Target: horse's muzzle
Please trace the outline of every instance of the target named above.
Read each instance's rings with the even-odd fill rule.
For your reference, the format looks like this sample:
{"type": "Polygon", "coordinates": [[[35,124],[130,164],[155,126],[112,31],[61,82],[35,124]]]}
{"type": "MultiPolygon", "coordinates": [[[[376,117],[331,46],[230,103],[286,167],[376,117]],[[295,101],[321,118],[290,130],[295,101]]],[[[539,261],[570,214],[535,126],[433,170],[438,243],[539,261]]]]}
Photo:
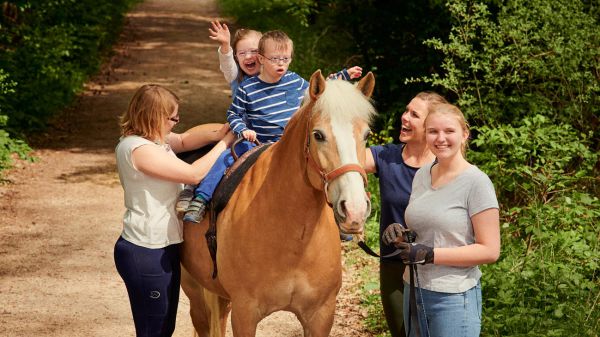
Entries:
{"type": "Polygon", "coordinates": [[[371,211],[371,204],[370,199],[365,197],[365,199],[361,202],[349,203],[345,200],[341,200],[333,205],[334,215],[337,224],[342,232],[348,234],[356,234],[364,232],[364,225],[371,211]]]}

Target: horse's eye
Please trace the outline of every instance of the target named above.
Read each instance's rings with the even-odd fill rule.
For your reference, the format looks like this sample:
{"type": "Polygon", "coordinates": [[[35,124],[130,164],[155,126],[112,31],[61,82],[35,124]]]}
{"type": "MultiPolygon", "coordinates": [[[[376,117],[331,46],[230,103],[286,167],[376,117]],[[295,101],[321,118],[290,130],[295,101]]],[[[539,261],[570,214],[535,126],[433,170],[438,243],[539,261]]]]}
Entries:
{"type": "Polygon", "coordinates": [[[325,136],[322,132],[318,130],[314,130],[313,132],[313,136],[316,141],[321,142],[325,141],[325,136]]]}
{"type": "Polygon", "coordinates": [[[367,130],[365,133],[364,138],[365,143],[370,137],[372,134],[371,130],[367,130]]]}

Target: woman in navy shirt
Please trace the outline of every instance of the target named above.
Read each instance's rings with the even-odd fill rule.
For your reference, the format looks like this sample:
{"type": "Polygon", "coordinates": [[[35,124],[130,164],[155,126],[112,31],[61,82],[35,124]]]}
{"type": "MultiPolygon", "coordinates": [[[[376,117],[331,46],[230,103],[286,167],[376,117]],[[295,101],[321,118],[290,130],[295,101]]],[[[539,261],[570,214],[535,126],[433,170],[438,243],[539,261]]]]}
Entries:
{"type": "MultiPolygon", "coordinates": [[[[413,177],[419,168],[434,161],[435,157],[428,148],[426,143],[424,123],[430,104],[447,103],[445,99],[437,93],[429,92],[421,92],[411,100],[401,118],[401,130],[399,138],[401,144],[390,144],[379,146],[373,146],[367,152],[365,168],[368,173],[374,173],[379,179],[381,207],[379,236],[380,240],[380,255],[389,254],[395,250],[393,246],[386,246],[381,241],[381,235],[388,226],[393,223],[399,223],[406,227],[404,218],[404,214],[411,194],[413,177]]],[[[380,289],[383,307],[389,329],[392,337],[405,337],[403,322],[403,275],[405,266],[399,257],[380,260],[380,289]]]]}

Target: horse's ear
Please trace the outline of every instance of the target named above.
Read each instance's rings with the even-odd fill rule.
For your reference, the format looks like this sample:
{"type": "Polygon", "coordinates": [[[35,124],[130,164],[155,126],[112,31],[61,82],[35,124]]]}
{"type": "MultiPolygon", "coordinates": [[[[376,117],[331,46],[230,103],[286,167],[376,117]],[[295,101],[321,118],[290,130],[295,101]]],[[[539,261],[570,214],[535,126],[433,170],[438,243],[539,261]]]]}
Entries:
{"type": "Polygon", "coordinates": [[[317,99],[324,91],[326,86],[325,79],[322,74],[320,69],[313,73],[310,79],[309,86],[309,92],[310,96],[313,101],[317,99]]]}
{"type": "Polygon", "coordinates": [[[370,98],[374,90],[375,80],[374,76],[372,72],[370,72],[365,76],[358,82],[357,87],[365,96],[370,98]]]}

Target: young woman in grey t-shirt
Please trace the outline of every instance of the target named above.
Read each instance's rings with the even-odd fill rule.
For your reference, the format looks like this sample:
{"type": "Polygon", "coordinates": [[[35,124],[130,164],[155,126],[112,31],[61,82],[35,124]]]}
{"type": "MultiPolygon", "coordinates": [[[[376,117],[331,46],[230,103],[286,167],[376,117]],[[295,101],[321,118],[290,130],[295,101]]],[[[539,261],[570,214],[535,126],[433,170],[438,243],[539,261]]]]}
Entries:
{"type": "MultiPolygon", "coordinates": [[[[500,246],[499,219],[498,204],[493,186],[488,176],[466,160],[464,154],[469,133],[468,127],[462,112],[450,103],[431,106],[425,122],[426,142],[438,161],[418,169],[413,182],[413,189],[405,215],[406,225],[417,234],[414,244],[402,242],[397,229],[392,228],[384,234],[384,242],[393,243],[401,250],[400,256],[406,264],[418,264],[418,283],[416,300],[418,309],[418,321],[422,336],[441,337],[479,336],[481,324],[481,289],[479,280],[482,275],[477,265],[494,262],[499,258],[500,246]]],[[[404,276],[405,283],[404,300],[405,321],[408,322],[409,302],[409,274],[407,269],[404,276]]],[[[413,319],[409,336],[415,336],[417,321],[413,319]]]]}

